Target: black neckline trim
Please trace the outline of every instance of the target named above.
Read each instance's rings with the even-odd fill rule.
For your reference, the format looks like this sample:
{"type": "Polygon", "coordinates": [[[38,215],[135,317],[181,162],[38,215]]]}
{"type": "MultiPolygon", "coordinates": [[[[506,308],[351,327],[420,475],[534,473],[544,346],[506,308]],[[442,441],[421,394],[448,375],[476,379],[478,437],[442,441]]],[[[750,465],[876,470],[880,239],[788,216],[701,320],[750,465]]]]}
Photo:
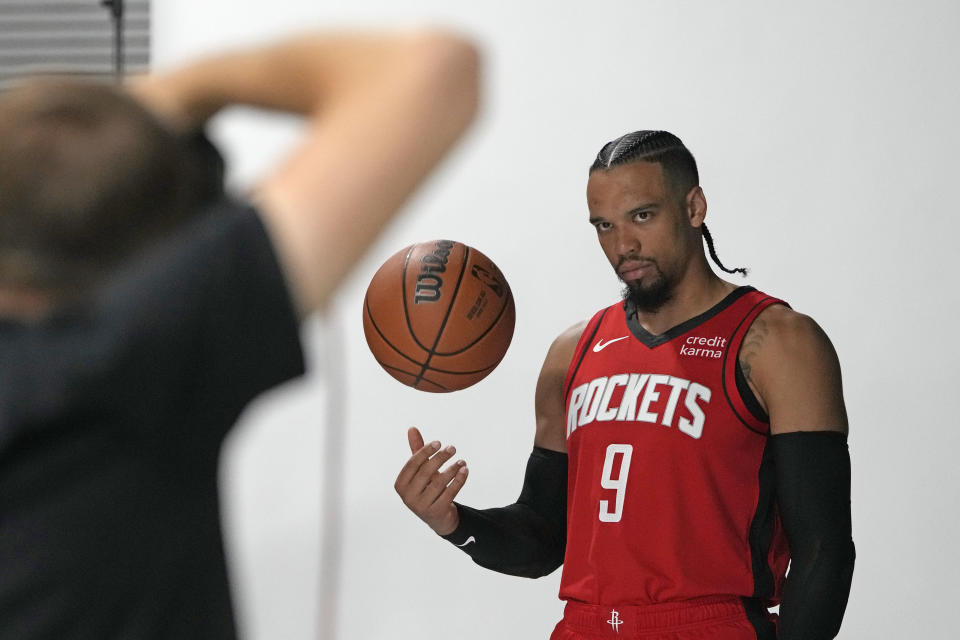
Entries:
{"type": "Polygon", "coordinates": [[[625,300],[624,307],[627,325],[633,335],[642,343],[649,348],[660,346],[702,324],[709,320],[730,306],[744,295],[757,290],[751,286],[741,286],[732,291],[722,300],[706,311],[675,326],[662,334],[654,335],[642,327],[636,317],[636,306],[629,300],[625,300]]]}

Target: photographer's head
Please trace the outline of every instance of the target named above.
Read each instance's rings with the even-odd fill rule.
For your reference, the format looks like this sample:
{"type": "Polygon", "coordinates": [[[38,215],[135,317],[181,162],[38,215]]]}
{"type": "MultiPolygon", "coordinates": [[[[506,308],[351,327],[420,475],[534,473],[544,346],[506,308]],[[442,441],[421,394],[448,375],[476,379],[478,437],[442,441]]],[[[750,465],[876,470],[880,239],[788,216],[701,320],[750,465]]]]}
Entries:
{"type": "Polygon", "coordinates": [[[115,87],[80,80],[33,80],[0,95],[0,291],[56,300],[84,293],[127,256],[190,216],[197,208],[197,176],[186,145],[133,99],[115,87]]]}

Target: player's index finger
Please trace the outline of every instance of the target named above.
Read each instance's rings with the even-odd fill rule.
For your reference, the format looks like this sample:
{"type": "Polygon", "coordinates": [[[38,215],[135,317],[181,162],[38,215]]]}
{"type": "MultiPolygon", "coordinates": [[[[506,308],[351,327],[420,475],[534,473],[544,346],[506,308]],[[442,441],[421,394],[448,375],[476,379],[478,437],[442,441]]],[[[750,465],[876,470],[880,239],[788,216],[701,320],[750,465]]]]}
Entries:
{"type": "Polygon", "coordinates": [[[424,441],[422,435],[416,427],[410,427],[407,433],[409,445],[412,453],[415,453],[424,447],[424,441]]]}

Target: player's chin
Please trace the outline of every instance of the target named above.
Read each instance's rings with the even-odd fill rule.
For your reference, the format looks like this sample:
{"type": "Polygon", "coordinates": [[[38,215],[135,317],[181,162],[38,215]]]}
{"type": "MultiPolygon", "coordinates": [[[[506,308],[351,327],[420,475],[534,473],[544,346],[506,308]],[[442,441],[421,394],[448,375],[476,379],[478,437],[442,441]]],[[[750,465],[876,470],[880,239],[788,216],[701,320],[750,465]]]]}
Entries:
{"type": "Polygon", "coordinates": [[[670,288],[662,277],[645,277],[636,280],[624,281],[624,287],[622,291],[622,299],[634,302],[638,307],[650,310],[657,308],[670,298],[670,288]]]}
{"type": "Polygon", "coordinates": [[[653,276],[644,276],[636,279],[625,280],[621,277],[621,282],[622,282],[626,291],[642,293],[652,290],[657,286],[657,278],[653,276]]]}

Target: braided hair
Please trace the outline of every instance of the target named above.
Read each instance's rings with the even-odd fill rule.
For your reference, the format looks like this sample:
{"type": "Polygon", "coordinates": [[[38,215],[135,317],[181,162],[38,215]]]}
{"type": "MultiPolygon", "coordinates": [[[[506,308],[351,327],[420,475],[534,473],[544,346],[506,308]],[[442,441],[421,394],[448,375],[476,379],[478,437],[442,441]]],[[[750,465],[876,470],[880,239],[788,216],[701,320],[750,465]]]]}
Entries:
{"type": "MultiPolygon", "coordinates": [[[[674,195],[682,199],[693,188],[699,185],[699,176],[696,162],[693,156],[678,137],[666,131],[641,130],[629,133],[607,143],[600,150],[590,168],[590,173],[638,161],[643,161],[660,164],[669,187],[674,195]]],[[[749,271],[744,268],[726,268],[717,256],[713,239],[706,225],[704,223],[701,227],[703,238],[707,245],[711,259],[722,270],[727,273],[739,273],[745,277],[749,271]]]]}

